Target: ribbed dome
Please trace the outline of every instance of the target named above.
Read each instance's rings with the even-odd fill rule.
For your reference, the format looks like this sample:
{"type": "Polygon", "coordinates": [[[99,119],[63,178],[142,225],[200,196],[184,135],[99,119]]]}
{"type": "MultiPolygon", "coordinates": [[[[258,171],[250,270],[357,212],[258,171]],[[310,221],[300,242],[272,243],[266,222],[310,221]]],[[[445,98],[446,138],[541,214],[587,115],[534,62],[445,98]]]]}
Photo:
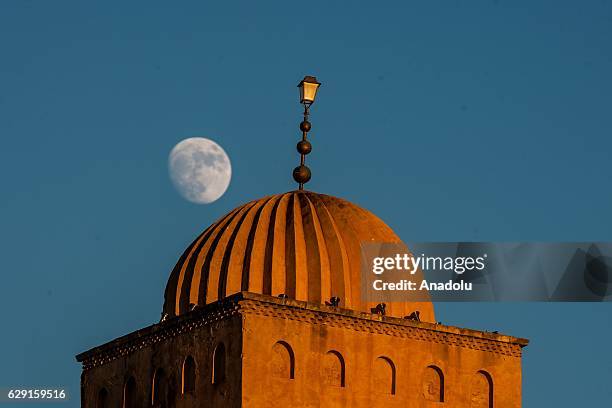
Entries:
{"type": "MultiPolygon", "coordinates": [[[[360,295],[360,243],[365,242],[401,242],[386,224],[373,214],[347,201],[331,196],[304,191],[295,191],[267,197],[247,203],[233,210],[206,229],[184,252],[172,272],[165,291],[164,312],[172,316],[185,313],[191,304],[205,305],[241,291],[272,295],[285,294],[294,299],[321,303],[333,296],[341,298],[340,307],[366,312],[375,305],[362,303],[360,295]]],[[[410,303],[392,303],[387,306],[387,315],[401,317],[418,308],[422,320],[435,321],[431,302],[410,303]]]]}

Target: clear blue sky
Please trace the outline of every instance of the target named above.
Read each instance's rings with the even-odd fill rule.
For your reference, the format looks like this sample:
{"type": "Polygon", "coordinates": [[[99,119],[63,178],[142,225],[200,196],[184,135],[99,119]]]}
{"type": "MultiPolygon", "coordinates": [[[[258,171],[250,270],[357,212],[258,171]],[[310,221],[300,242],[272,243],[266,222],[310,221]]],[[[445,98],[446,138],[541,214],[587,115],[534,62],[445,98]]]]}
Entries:
{"type": "MultiPolygon", "coordinates": [[[[230,209],[250,199],[295,188],[289,173],[299,160],[295,148],[300,117],[296,84],[306,74],[316,75],[323,83],[313,114],[312,190],[347,198],[377,213],[406,241],[612,241],[612,1],[498,1],[284,2],[104,2],[3,0],[0,6],[0,301],[3,321],[0,339],[0,386],[65,386],[74,393],[70,406],[78,406],[79,369],[74,354],[159,320],[166,278],[181,252],[200,231],[230,209]],[[230,154],[234,180],[223,198],[207,207],[187,203],[174,191],[167,174],[167,154],[180,139],[194,136],[211,137],[230,154]]],[[[529,407],[606,407],[612,397],[612,304],[438,304],[437,315],[445,323],[504,332],[532,339],[524,358],[524,406],[529,407]]]]}

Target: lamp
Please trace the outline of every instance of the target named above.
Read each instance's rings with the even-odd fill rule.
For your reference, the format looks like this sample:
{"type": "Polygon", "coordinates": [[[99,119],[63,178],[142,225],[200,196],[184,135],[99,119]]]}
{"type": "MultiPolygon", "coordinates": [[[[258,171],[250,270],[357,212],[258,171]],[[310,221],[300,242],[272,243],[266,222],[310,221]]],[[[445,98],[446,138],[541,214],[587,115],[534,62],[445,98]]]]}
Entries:
{"type": "Polygon", "coordinates": [[[306,106],[310,106],[315,100],[317,91],[320,85],[321,85],[314,76],[305,76],[304,78],[298,85],[300,93],[300,102],[306,106]]]}

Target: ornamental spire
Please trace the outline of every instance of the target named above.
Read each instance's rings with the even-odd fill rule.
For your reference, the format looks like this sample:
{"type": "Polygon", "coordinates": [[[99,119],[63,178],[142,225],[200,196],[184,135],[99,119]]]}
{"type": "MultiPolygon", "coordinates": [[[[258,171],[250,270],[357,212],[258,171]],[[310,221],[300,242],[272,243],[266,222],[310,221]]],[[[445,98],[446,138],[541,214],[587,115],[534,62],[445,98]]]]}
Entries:
{"type": "Polygon", "coordinates": [[[321,85],[314,76],[305,76],[303,80],[297,85],[300,90],[300,103],[304,104],[303,120],[300,124],[300,129],[302,132],[302,140],[297,143],[297,150],[300,154],[300,165],[293,170],[293,178],[299,185],[299,190],[303,190],[305,185],[311,178],[311,171],[305,164],[305,156],[310,153],[312,149],[312,145],[307,139],[308,132],[311,130],[311,124],[309,121],[309,112],[310,106],[314,103],[317,91],[320,85],[321,85]]]}

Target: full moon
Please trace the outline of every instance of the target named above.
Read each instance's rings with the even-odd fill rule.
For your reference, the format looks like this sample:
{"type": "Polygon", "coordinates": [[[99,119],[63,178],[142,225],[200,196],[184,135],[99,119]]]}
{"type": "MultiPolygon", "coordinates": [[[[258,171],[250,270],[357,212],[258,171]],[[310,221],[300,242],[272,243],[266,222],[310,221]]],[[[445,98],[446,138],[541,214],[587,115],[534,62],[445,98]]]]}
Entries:
{"type": "Polygon", "coordinates": [[[200,204],[212,203],[221,197],[228,187],[231,179],[231,165],[228,155],[219,145],[210,139],[199,137],[193,137],[181,141],[171,150],[168,160],[169,174],[173,184],[180,194],[189,201],[200,204]]]}

